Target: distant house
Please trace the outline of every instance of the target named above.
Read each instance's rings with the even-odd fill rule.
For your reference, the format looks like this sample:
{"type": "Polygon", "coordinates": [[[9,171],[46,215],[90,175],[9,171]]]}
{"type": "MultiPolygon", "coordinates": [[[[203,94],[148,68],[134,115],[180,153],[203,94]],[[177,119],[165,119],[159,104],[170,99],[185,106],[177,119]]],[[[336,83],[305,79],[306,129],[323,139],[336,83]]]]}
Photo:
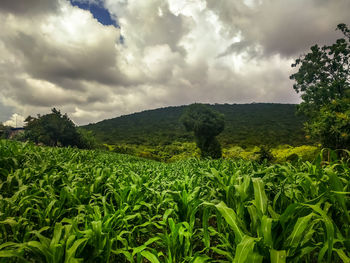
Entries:
{"type": "Polygon", "coordinates": [[[24,133],[25,129],[23,127],[21,128],[11,128],[9,136],[9,139],[11,139],[15,137],[17,135],[21,133],[24,133]]]}

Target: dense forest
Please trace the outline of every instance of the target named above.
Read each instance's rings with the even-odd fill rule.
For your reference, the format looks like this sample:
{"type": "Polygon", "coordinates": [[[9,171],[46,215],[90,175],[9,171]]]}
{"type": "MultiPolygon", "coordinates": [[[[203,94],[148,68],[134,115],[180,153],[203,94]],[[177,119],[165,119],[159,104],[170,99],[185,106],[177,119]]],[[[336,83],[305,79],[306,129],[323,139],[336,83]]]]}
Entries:
{"type": "MultiPolygon", "coordinates": [[[[250,104],[217,104],[208,106],[223,114],[225,118],[225,130],[217,137],[221,144],[225,146],[230,145],[238,145],[243,147],[257,145],[265,145],[274,146],[285,144],[296,146],[310,143],[305,137],[303,130],[304,117],[296,115],[296,105],[288,104],[254,103],[250,104]]],[[[99,142],[111,144],[131,144],[154,145],[164,145],[169,144],[175,141],[186,142],[193,141],[193,135],[189,132],[187,132],[179,120],[186,106],[180,106],[176,107],[169,107],[145,111],[102,121],[95,124],[91,124],[81,127],[93,132],[99,142]]]]}

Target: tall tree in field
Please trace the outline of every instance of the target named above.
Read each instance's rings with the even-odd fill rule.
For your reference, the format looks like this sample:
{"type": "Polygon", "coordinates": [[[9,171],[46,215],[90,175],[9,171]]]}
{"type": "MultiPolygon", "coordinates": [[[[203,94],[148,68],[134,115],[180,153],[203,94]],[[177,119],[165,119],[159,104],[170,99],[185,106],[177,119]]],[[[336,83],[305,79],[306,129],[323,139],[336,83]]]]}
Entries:
{"type": "Polygon", "coordinates": [[[317,45],[312,46],[311,50],[308,54],[300,56],[291,67],[298,67],[298,72],[290,76],[290,79],[295,80],[293,87],[297,93],[301,93],[301,97],[303,101],[298,108],[299,112],[309,117],[309,121],[305,125],[307,132],[314,138],[322,143],[324,147],[336,149],[343,148],[350,149],[350,29],[344,24],[339,24],[336,28],[343,33],[343,38],[338,39],[334,44],[328,45],[321,47],[317,45]]]}
{"type": "Polygon", "coordinates": [[[220,158],[222,155],[221,146],[216,137],[218,135],[224,130],[224,115],[213,110],[212,110],[207,106],[203,104],[199,104],[195,103],[187,107],[180,120],[181,120],[187,131],[193,131],[195,138],[197,146],[201,151],[201,156],[203,157],[220,158]]]}

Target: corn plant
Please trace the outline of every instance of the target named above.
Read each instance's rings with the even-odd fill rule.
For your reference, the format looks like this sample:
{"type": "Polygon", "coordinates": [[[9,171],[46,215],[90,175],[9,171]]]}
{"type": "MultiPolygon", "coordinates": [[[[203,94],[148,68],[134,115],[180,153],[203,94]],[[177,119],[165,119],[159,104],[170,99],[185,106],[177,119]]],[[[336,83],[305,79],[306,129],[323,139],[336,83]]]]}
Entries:
{"type": "Polygon", "coordinates": [[[49,148],[2,140],[0,144],[0,262],[153,262],[180,263],[225,262],[350,262],[350,173],[348,153],[338,154],[322,152],[314,162],[297,161],[283,164],[270,164],[239,160],[205,160],[191,159],[167,164],[114,153],[95,151],[85,151],[72,148],[49,148]]]}

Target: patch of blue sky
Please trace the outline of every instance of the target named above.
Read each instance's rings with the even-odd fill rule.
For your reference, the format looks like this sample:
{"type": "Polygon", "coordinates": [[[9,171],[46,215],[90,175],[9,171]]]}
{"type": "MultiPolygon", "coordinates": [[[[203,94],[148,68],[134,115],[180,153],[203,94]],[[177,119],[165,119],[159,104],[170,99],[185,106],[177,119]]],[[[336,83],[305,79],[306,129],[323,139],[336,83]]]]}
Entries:
{"type": "Polygon", "coordinates": [[[99,1],[91,1],[91,3],[88,1],[70,0],[71,4],[85,10],[89,10],[92,14],[94,18],[98,20],[101,24],[106,25],[112,25],[118,28],[120,27],[114,19],[112,19],[111,15],[108,10],[103,7],[103,3],[99,1]]]}

